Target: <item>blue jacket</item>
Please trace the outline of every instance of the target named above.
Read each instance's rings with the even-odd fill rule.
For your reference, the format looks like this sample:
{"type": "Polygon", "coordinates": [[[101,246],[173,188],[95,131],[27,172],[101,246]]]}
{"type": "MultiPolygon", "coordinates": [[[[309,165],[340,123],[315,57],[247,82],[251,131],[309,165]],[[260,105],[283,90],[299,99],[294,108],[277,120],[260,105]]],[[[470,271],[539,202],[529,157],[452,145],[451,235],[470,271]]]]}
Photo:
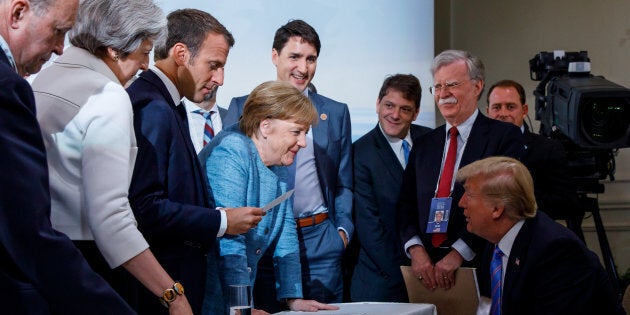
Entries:
{"type": "MultiPolygon", "coordinates": [[[[292,214],[292,202],[286,201],[268,211],[257,227],[244,234],[235,236],[227,235],[220,239],[220,257],[218,267],[218,273],[224,288],[228,285],[241,284],[254,285],[258,261],[265,252],[273,253],[277,277],[277,298],[302,297],[301,273],[296,224],[292,214]]],[[[220,132],[200,153],[199,157],[206,169],[207,178],[217,206],[224,207],[233,207],[244,206],[262,207],[287,191],[287,167],[279,166],[268,167],[264,165],[252,140],[241,132],[236,124],[220,132]]],[[[207,307],[222,304],[221,295],[214,292],[208,286],[204,303],[204,313],[221,313],[220,309],[209,311],[207,307]]],[[[208,264],[208,275],[217,274],[216,265],[208,264]]],[[[207,282],[213,281],[210,276],[207,282]]]]}

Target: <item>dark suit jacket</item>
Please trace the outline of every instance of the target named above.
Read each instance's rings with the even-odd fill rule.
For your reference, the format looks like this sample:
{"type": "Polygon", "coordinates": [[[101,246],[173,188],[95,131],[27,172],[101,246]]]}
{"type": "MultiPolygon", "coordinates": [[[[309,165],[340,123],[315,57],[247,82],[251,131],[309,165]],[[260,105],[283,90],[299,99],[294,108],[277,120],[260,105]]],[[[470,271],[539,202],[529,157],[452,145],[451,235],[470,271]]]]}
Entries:
{"type": "Polygon", "coordinates": [[[1,313],[12,314],[46,314],[50,313],[65,314],[129,314],[134,313],[105,281],[91,269],[69,239],[63,234],[53,229],[50,220],[50,202],[49,183],[45,149],[35,111],[35,102],[31,86],[12,69],[4,52],[0,49],[0,145],[3,149],[0,160],[0,291],[5,302],[1,313]]]}
{"type": "Polygon", "coordinates": [[[176,107],[165,85],[153,71],[149,70],[142,73],[139,78],[132,83],[128,89],[134,112],[134,124],[138,145],[138,154],[130,187],[130,202],[140,229],[147,239],[155,255],[167,272],[175,279],[180,280],[185,287],[187,297],[195,313],[200,313],[205,285],[205,259],[204,255],[214,242],[220,226],[220,212],[210,208],[214,207],[213,201],[209,198],[208,190],[200,164],[190,138],[185,109],[183,105],[176,107]]]}
{"type": "MultiPolygon", "coordinates": [[[[348,238],[352,236],[354,229],[352,221],[352,153],[350,116],[347,105],[311,92],[309,98],[320,116],[317,124],[312,126],[314,146],[314,152],[318,176],[329,215],[336,227],[343,227],[349,233],[348,238]]],[[[237,122],[241,115],[247,96],[232,98],[224,124],[227,126],[237,122]]]]}
{"type": "MultiPolygon", "coordinates": [[[[418,235],[434,263],[441,259],[431,243],[431,234],[426,233],[429,212],[431,201],[435,194],[440,173],[441,164],[446,137],[445,125],[442,125],[424,136],[413,146],[407,167],[404,174],[403,183],[399,201],[400,213],[401,240],[403,245],[414,236],[418,235]]],[[[513,125],[488,118],[479,112],[474,122],[459,165],[460,168],[482,158],[493,156],[507,156],[519,158],[523,153],[522,134],[519,128],[513,125]]],[[[464,192],[462,183],[455,183],[453,190],[446,245],[450,246],[460,237],[474,251],[478,251],[483,244],[482,239],[466,231],[466,223],[462,208],[457,205],[464,192]]]]}
{"type": "MultiPolygon", "coordinates": [[[[354,203],[356,236],[354,240],[360,245],[358,261],[353,274],[351,290],[352,301],[408,302],[408,297],[400,269],[400,265],[409,265],[409,261],[400,244],[396,219],[397,215],[397,209],[396,205],[402,182],[404,169],[398,160],[389,143],[378,126],[354,142],[354,203]]],[[[420,136],[430,131],[430,128],[420,126],[412,124],[410,132],[414,144],[420,136]]]]}
{"type": "MultiPolygon", "coordinates": [[[[515,239],[506,268],[503,287],[502,314],[624,314],[607,274],[601,265],[597,256],[585,247],[584,243],[569,230],[555,222],[540,211],[534,218],[527,219],[515,239]]],[[[483,254],[481,267],[477,271],[479,284],[482,296],[490,297],[490,264],[495,244],[488,244],[483,254]]]]}
{"type": "Polygon", "coordinates": [[[567,166],[567,160],[564,148],[561,143],[557,140],[550,139],[540,135],[530,132],[529,128],[525,124],[524,140],[525,152],[521,160],[528,168],[533,178],[534,182],[535,194],[538,208],[554,219],[564,219],[575,216],[579,217],[583,216],[584,211],[581,209],[577,199],[576,187],[571,178],[567,166]]]}

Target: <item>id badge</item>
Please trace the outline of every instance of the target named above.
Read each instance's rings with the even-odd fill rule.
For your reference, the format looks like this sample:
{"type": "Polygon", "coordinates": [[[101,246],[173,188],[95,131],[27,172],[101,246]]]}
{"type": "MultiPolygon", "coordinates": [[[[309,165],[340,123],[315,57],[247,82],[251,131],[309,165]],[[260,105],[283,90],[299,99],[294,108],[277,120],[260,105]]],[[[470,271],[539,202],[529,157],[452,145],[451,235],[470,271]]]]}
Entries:
{"type": "Polygon", "coordinates": [[[443,197],[441,198],[432,198],[430,210],[428,223],[427,224],[426,233],[430,234],[437,233],[447,233],[449,219],[452,200],[452,197],[443,197]]]}

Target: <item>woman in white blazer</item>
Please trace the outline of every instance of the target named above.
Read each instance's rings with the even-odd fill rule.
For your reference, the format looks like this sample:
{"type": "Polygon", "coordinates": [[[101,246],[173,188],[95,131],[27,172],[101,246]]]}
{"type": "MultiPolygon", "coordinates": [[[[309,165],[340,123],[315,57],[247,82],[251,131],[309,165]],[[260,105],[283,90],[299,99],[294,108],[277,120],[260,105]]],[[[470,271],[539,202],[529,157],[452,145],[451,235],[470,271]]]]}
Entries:
{"type": "Polygon", "coordinates": [[[52,202],[51,219],[54,227],[72,239],[94,269],[104,277],[124,297],[132,303],[134,287],[118,266],[122,266],[156,296],[155,302],[165,304],[171,313],[187,314],[191,311],[180,284],[174,282],[160,265],[151,252],[148,244],[139,230],[128,200],[128,190],[137,152],[132,106],[124,87],[135,75],[139,69],[147,69],[153,42],[163,37],[166,27],[166,19],[161,9],[150,0],[81,0],[76,25],[68,33],[72,45],[49,67],[43,70],[32,83],[36,98],[38,120],[41,126],[47,152],[52,202]]]}

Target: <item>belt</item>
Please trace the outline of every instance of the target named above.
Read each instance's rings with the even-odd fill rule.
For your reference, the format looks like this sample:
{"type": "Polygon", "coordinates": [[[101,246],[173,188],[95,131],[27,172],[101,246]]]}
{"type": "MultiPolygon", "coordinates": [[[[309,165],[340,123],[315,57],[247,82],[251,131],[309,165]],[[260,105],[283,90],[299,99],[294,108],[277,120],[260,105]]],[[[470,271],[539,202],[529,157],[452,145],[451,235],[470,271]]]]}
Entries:
{"type": "Polygon", "coordinates": [[[307,217],[296,219],[297,227],[300,228],[307,227],[319,224],[321,223],[328,218],[328,214],[326,213],[321,213],[307,217]]]}

